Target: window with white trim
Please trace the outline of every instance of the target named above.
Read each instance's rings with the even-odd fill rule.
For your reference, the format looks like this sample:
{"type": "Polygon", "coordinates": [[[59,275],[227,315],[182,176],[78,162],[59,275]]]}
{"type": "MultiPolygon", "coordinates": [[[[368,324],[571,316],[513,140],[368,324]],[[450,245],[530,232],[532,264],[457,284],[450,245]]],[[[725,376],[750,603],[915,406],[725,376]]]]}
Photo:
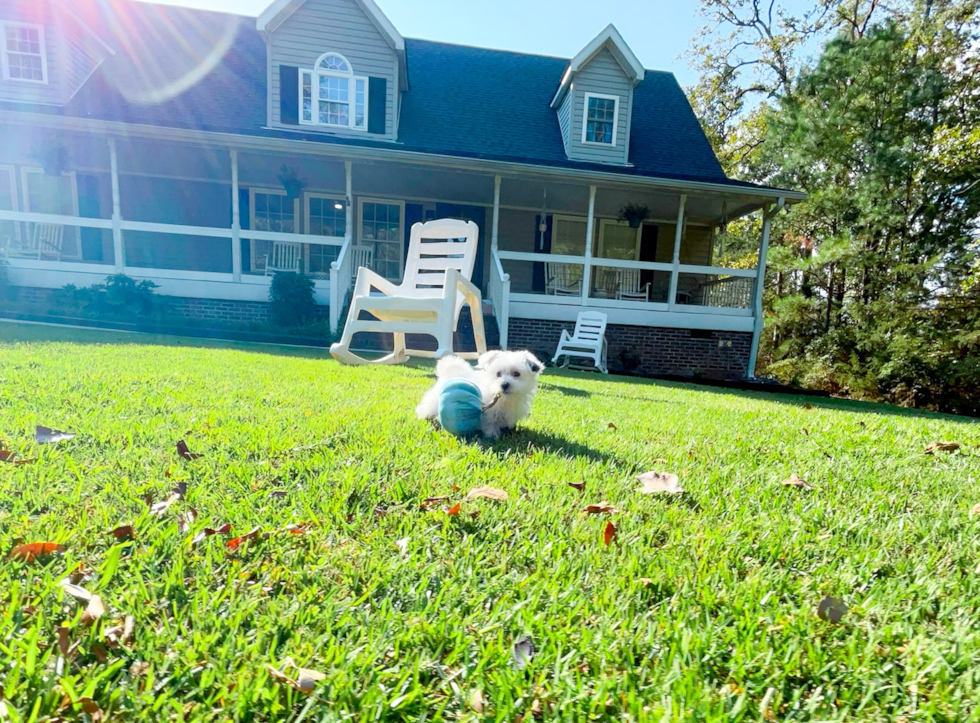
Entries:
{"type": "Polygon", "coordinates": [[[45,48],[44,28],[38,25],[5,21],[0,23],[0,30],[2,30],[2,70],[4,79],[40,83],[47,83],[47,64],[45,48]]]}
{"type": "MultiPolygon", "coordinates": [[[[17,200],[14,170],[14,166],[0,166],[0,211],[17,211],[17,200]]],[[[20,237],[20,223],[3,219],[0,223],[0,256],[6,250],[10,253],[20,237]]]]}
{"type": "MultiPolygon", "coordinates": [[[[21,168],[21,179],[25,212],[70,216],[78,216],[78,197],[76,173],[70,172],[55,176],[48,175],[41,168],[21,168]]],[[[70,226],[63,226],[60,239],[60,259],[77,259],[81,257],[79,239],[80,227],[70,226]]],[[[25,225],[28,242],[37,248],[36,239],[41,232],[40,228],[52,224],[40,224],[30,223],[25,225]]]]}
{"type": "Polygon", "coordinates": [[[374,271],[391,280],[401,279],[404,254],[404,238],[403,233],[404,203],[370,199],[361,199],[360,206],[359,241],[360,245],[374,245],[374,271]]]}
{"type": "Polygon", "coordinates": [[[316,125],[367,131],[368,81],[365,76],[356,76],[350,63],[341,54],[329,52],[320,57],[312,70],[300,70],[299,76],[301,107],[300,124],[316,125]]]}
{"type": "MultiPolygon", "coordinates": [[[[321,194],[307,193],[305,205],[306,211],[306,230],[308,234],[340,238],[346,235],[346,205],[342,198],[321,194]]],[[[307,272],[314,275],[325,275],[329,273],[331,263],[338,258],[340,247],[333,245],[308,244],[307,272]]]]}
{"type": "Polygon", "coordinates": [[[619,98],[615,96],[585,93],[585,97],[582,142],[615,146],[617,131],[619,98]]]}
{"type": "MultiPolygon", "coordinates": [[[[299,199],[290,199],[283,190],[254,189],[250,190],[250,229],[255,230],[295,234],[299,203],[299,199]]],[[[266,257],[272,253],[272,241],[251,240],[250,265],[252,273],[264,272],[266,257]]]]}

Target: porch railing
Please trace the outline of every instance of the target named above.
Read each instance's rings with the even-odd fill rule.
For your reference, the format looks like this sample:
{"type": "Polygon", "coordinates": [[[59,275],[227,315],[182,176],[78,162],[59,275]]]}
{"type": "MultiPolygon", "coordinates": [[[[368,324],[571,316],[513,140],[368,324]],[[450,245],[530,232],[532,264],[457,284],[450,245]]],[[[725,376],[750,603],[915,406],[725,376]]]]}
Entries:
{"type": "Polygon", "coordinates": [[[508,339],[510,288],[511,283],[509,274],[504,271],[499,254],[495,247],[492,251],[492,267],[490,271],[488,289],[491,302],[498,327],[499,335],[499,344],[502,349],[507,350],[508,339]]]}
{"type": "MultiPolygon", "coordinates": [[[[242,274],[241,258],[232,247],[240,240],[289,243],[340,247],[338,258],[330,267],[329,276],[332,283],[329,300],[340,299],[338,304],[331,303],[330,317],[332,330],[336,331],[340,311],[350,287],[349,238],[242,229],[237,234],[233,228],[194,226],[127,220],[120,220],[0,210],[0,230],[6,225],[6,231],[0,234],[0,254],[32,271],[63,271],[76,273],[84,271],[103,274],[124,273],[138,279],[142,277],[194,284],[194,293],[206,293],[199,283],[243,284],[252,288],[270,283],[264,275],[242,274]],[[159,257],[149,264],[145,258],[127,258],[125,238],[119,244],[104,243],[113,250],[111,261],[83,259],[81,233],[65,234],[68,229],[95,229],[103,232],[139,235],[161,235],[161,242],[141,243],[138,248],[143,252],[160,251],[159,257]],[[214,268],[192,268],[169,261],[167,254],[176,238],[186,243],[227,242],[226,253],[218,254],[211,261],[214,268]],[[64,254],[64,242],[69,237],[72,241],[71,253],[64,254]],[[346,263],[346,274],[341,268],[333,269],[346,263]],[[116,258],[117,250],[122,250],[121,258],[116,258]]],[[[196,265],[201,263],[200,248],[188,254],[196,265]]],[[[326,291],[322,282],[316,288],[326,291]]]]}
{"type": "Polygon", "coordinates": [[[331,332],[336,333],[339,328],[340,316],[351,288],[353,271],[353,255],[350,250],[350,239],[348,239],[341,248],[338,258],[330,266],[330,300],[329,315],[331,332]]]}

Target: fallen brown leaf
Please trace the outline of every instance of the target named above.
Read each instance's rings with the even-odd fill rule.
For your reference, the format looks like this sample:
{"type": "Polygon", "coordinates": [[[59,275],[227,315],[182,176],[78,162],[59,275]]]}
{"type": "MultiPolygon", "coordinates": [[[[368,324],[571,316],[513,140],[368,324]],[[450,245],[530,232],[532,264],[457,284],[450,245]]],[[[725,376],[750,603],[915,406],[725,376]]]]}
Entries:
{"type": "Polygon", "coordinates": [[[75,434],[65,432],[39,425],[36,425],[35,440],[40,444],[51,444],[70,440],[74,438],[75,434]]]}
{"type": "Polygon", "coordinates": [[[261,534],[260,527],[256,527],[244,535],[233,539],[227,542],[226,545],[229,549],[234,550],[246,541],[258,538],[261,534]]]}
{"type": "Polygon", "coordinates": [[[847,606],[843,600],[829,596],[825,596],[819,603],[817,609],[817,614],[820,619],[835,623],[839,623],[848,610],[847,606]]]}
{"type": "Polygon", "coordinates": [[[475,712],[480,713],[484,711],[484,698],[481,689],[474,689],[471,694],[470,699],[471,706],[475,712]]]}
{"type": "Polygon", "coordinates": [[[115,538],[120,540],[129,539],[135,537],[134,529],[132,525],[121,525],[112,530],[111,533],[115,538]]]}
{"type": "Polygon", "coordinates": [[[65,546],[57,543],[49,542],[37,542],[15,546],[7,556],[11,559],[20,559],[28,562],[32,562],[41,557],[64,551],[65,546]]]}
{"type": "Polygon", "coordinates": [[[179,481],[172,490],[172,494],[177,495],[182,499],[186,496],[188,485],[187,481],[179,481]]]}
{"type": "Polygon", "coordinates": [[[437,496],[425,498],[420,505],[420,509],[426,510],[440,503],[445,502],[450,500],[450,496],[437,496]]]}
{"type": "Polygon", "coordinates": [[[608,428],[614,430],[618,430],[618,428],[614,423],[610,422],[608,425],[608,428]]]}
{"type": "Polygon", "coordinates": [[[76,599],[87,603],[93,598],[93,594],[84,588],[72,583],[67,579],[60,581],[59,586],[63,588],[67,594],[76,599]]]}
{"type": "Polygon", "coordinates": [[[103,644],[97,643],[92,646],[91,651],[98,661],[99,663],[104,664],[108,662],[108,652],[103,644]]]}
{"type": "Polygon", "coordinates": [[[279,499],[287,497],[287,492],[283,490],[279,490],[270,492],[269,497],[279,499]]]}
{"type": "Polygon", "coordinates": [[[186,460],[193,460],[202,457],[203,453],[191,453],[185,440],[179,440],[176,444],[177,454],[182,458],[186,460]]]}
{"type": "Polygon", "coordinates": [[[130,668],[130,674],[134,677],[140,677],[146,675],[150,669],[150,663],[146,661],[135,661],[130,668]]]}
{"type": "Polygon", "coordinates": [[[455,516],[459,514],[461,509],[460,503],[457,503],[453,506],[445,509],[446,514],[450,516],[455,516]]]}
{"type": "Polygon", "coordinates": [[[469,518],[474,519],[474,520],[478,518],[480,514],[480,510],[473,510],[475,511],[469,511],[467,514],[471,517],[469,518]]]}
{"type": "Polygon", "coordinates": [[[58,638],[58,644],[59,650],[62,656],[67,658],[71,648],[71,629],[64,626],[59,626],[57,630],[58,638]]]}
{"type": "Polygon", "coordinates": [[[488,486],[482,486],[470,490],[467,494],[467,499],[485,498],[500,501],[505,501],[509,499],[508,493],[504,490],[488,486]]]}
{"type": "Polygon", "coordinates": [[[584,492],[585,490],[586,484],[583,480],[583,482],[573,483],[566,483],[571,487],[575,489],[580,492],[584,492]]]}
{"type": "Polygon", "coordinates": [[[980,515],[980,503],[978,503],[971,508],[971,514],[974,515],[980,515]]]}
{"type": "Polygon", "coordinates": [[[537,650],[530,636],[523,636],[514,643],[512,655],[514,664],[517,670],[522,670],[527,666],[536,654],[537,650]]]}
{"type": "Polygon", "coordinates": [[[100,595],[93,595],[81,617],[81,622],[83,625],[90,626],[96,622],[105,612],[103,604],[100,595]]]}
{"type": "Polygon", "coordinates": [[[131,615],[127,615],[122,626],[116,625],[105,629],[104,634],[105,639],[111,647],[117,647],[120,645],[126,645],[132,642],[135,628],[135,618],[131,615]]]}
{"type": "Polygon", "coordinates": [[[950,441],[937,441],[927,446],[925,450],[925,454],[932,455],[939,451],[946,452],[953,452],[960,449],[961,445],[959,443],[950,441]]]}
{"type": "Polygon", "coordinates": [[[611,521],[607,521],[607,523],[604,529],[603,535],[604,545],[609,546],[617,536],[617,529],[611,521]]]}
{"type": "Polygon", "coordinates": [[[678,476],[670,473],[665,473],[650,471],[640,475],[636,478],[643,486],[637,490],[642,494],[655,494],[659,493],[680,494],[685,491],[679,484],[679,480],[678,476]]]}
{"type": "Polygon", "coordinates": [[[231,531],[231,523],[226,523],[217,529],[211,528],[205,528],[194,537],[191,544],[197,544],[208,537],[215,535],[228,535],[231,531]]]}
{"type": "Polygon", "coordinates": [[[165,514],[173,504],[181,499],[180,495],[176,494],[171,494],[166,500],[153,504],[150,508],[150,514],[156,516],[161,516],[165,514]]]}
{"type": "Polygon", "coordinates": [[[297,668],[297,680],[293,679],[281,671],[270,665],[267,666],[272,678],[278,682],[285,684],[307,695],[311,694],[315,688],[317,682],[323,680],[326,676],[320,672],[308,669],[301,668],[297,668]]]}
{"type": "Polygon", "coordinates": [[[299,523],[297,524],[290,524],[285,527],[284,531],[294,535],[304,535],[310,523],[299,523]]]}
{"type": "Polygon", "coordinates": [[[650,578],[638,578],[638,581],[645,586],[648,586],[654,582],[654,580],[650,578]]]}
{"type": "Polygon", "coordinates": [[[193,525],[197,518],[197,512],[195,508],[190,507],[178,517],[178,524],[179,530],[182,534],[187,532],[193,525]]]}
{"type": "Polygon", "coordinates": [[[804,409],[808,410],[812,410],[814,409],[814,405],[810,402],[806,402],[804,405],[804,409]]]}
{"type": "Polygon", "coordinates": [[[615,513],[619,511],[607,502],[603,500],[598,503],[587,505],[583,511],[589,514],[615,513]]]}
{"type": "Polygon", "coordinates": [[[29,464],[35,462],[37,459],[16,459],[17,455],[16,453],[5,449],[0,449],[0,462],[5,462],[15,464],[29,464]]]}
{"type": "Polygon", "coordinates": [[[794,473],[787,479],[782,481],[781,485],[802,489],[808,491],[812,491],[817,489],[794,473]]]}
{"type": "Polygon", "coordinates": [[[98,704],[94,702],[91,698],[80,698],[76,703],[81,705],[83,711],[90,716],[92,723],[101,723],[104,718],[104,713],[101,709],[98,704]]]}

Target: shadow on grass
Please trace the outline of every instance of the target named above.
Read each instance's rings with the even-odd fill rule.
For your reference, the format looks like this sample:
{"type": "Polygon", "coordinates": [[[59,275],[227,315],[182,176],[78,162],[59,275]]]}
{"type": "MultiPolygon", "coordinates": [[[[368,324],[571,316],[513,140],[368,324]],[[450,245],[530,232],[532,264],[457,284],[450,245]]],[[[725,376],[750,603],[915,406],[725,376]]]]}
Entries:
{"type": "Polygon", "coordinates": [[[516,431],[504,434],[497,441],[479,440],[478,445],[500,456],[538,450],[560,456],[573,457],[584,457],[596,462],[606,463],[612,461],[620,461],[616,457],[565,437],[544,431],[518,427],[516,431]]]}
{"type": "Polygon", "coordinates": [[[590,392],[574,388],[543,382],[538,385],[539,390],[558,392],[566,396],[575,397],[589,397],[593,395],[590,392]]]}
{"type": "MultiPolygon", "coordinates": [[[[765,391],[764,387],[757,390],[744,390],[701,384],[694,380],[687,382],[627,376],[607,375],[600,377],[592,373],[567,370],[559,371],[553,368],[548,370],[550,377],[566,377],[570,379],[608,382],[612,384],[628,384],[637,387],[647,387],[690,390],[722,396],[743,398],[797,407],[829,410],[910,418],[950,418],[965,422],[980,423],[980,419],[964,416],[926,410],[906,408],[884,403],[817,396],[797,395],[765,391]]],[[[592,393],[602,396],[616,397],[628,400],[673,403],[678,403],[671,400],[650,398],[634,394],[628,395],[605,391],[592,393]]]]}

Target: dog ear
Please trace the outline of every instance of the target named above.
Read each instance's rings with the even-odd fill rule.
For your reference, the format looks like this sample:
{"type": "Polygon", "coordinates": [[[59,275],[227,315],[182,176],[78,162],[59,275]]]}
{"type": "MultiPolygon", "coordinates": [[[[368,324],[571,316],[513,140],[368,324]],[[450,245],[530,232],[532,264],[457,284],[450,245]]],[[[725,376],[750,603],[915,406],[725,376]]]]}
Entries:
{"type": "Polygon", "coordinates": [[[530,352],[525,352],[525,360],[531,372],[537,374],[541,372],[544,366],[542,362],[530,352]]]}
{"type": "Polygon", "coordinates": [[[477,361],[476,366],[477,369],[486,369],[501,352],[498,349],[493,351],[490,351],[480,356],[477,361]]]}

